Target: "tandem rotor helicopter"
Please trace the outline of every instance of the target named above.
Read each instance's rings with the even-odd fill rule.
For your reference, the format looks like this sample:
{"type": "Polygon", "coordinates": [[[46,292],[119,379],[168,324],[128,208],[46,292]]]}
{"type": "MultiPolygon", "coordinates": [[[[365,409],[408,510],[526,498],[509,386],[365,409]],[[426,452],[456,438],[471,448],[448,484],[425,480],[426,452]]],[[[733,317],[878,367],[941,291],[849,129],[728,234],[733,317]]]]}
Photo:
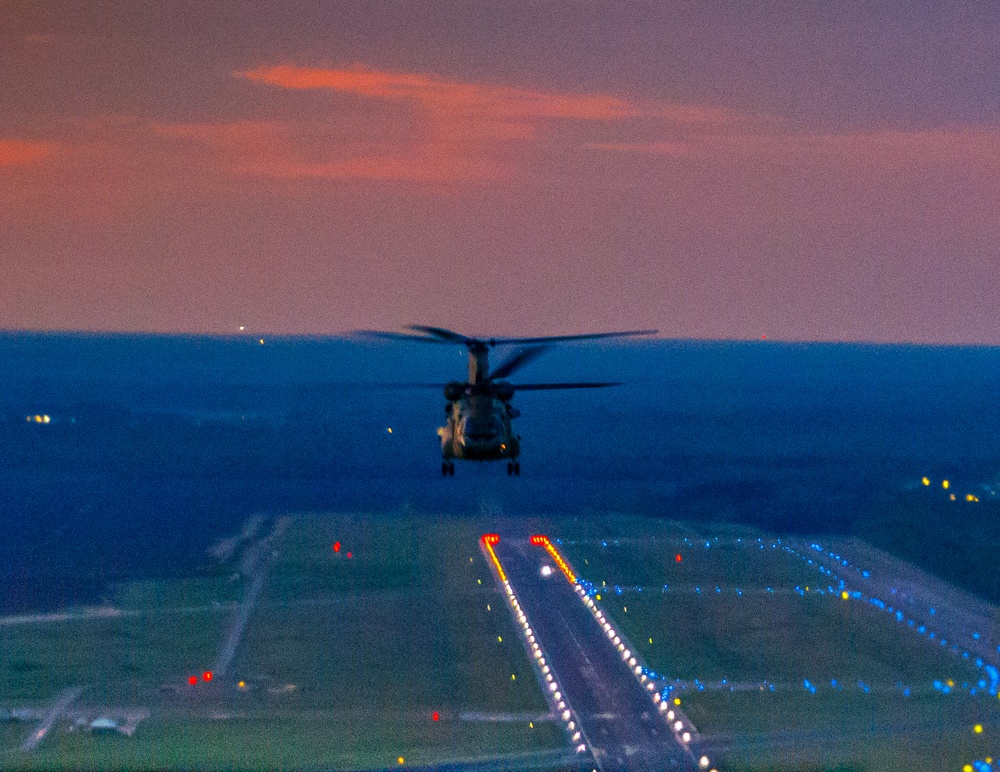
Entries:
{"type": "Polygon", "coordinates": [[[598,388],[621,385],[617,382],[589,382],[512,384],[505,379],[517,370],[536,358],[553,343],[655,334],[658,330],[644,330],[523,338],[474,338],[443,328],[410,324],[407,329],[421,334],[412,334],[366,330],[358,332],[362,335],[424,343],[463,345],[468,349],[468,377],[466,382],[454,381],[442,385],[447,403],[445,407],[447,423],[438,429],[442,451],[442,476],[454,476],[454,459],[485,461],[507,460],[507,475],[520,475],[520,437],[513,432],[510,422],[521,414],[510,404],[515,392],[559,389],[598,388]],[[489,365],[489,350],[495,346],[526,345],[491,371],[489,365]]]}

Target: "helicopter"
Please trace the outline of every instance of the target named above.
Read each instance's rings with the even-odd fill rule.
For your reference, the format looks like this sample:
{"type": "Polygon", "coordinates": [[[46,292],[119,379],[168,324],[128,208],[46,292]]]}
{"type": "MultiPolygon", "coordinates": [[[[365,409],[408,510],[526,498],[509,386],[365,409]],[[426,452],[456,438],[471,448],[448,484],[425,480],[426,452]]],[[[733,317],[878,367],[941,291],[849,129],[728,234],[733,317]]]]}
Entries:
{"type": "Polygon", "coordinates": [[[441,476],[455,476],[455,459],[481,461],[507,461],[507,476],[520,475],[520,436],[514,433],[510,422],[521,414],[510,404],[516,392],[559,389],[599,388],[622,385],[618,382],[591,382],[511,384],[506,378],[545,351],[552,343],[656,334],[657,330],[641,330],[570,335],[516,338],[475,338],[443,328],[418,325],[408,325],[413,334],[367,330],[358,332],[364,335],[423,343],[462,345],[468,349],[468,373],[466,382],[454,381],[441,385],[447,402],[445,406],[446,424],[437,430],[441,443],[442,457],[441,476]],[[495,346],[525,346],[490,371],[489,352],[495,346]]]}

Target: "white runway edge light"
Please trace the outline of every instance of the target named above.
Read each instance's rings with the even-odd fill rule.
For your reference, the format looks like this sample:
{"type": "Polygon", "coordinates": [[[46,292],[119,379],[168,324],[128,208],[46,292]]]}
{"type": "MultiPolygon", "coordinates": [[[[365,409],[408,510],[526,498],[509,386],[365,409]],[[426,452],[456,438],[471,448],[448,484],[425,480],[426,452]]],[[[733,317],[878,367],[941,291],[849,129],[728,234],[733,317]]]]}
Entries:
{"type": "Polygon", "coordinates": [[[554,713],[558,715],[564,723],[567,734],[573,743],[576,754],[586,754],[588,749],[582,735],[582,730],[578,729],[572,713],[563,697],[561,690],[547,662],[543,651],[537,640],[524,612],[492,546],[499,541],[499,536],[492,534],[482,536],[481,543],[484,549],[489,555],[506,594],[515,620],[519,623],[532,659],[547,688],[546,694],[554,713]]]}
{"type": "MultiPolygon", "coordinates": [[[[583,586],[574,582],[574,589],[605,633],[610,643],[615,647],[622,659],[639,682],[650,695],[652,701],[666,721],[668,727],[680,743],[687,748],[693,739],[694,725],[686,724],[677,712],[669,707],[668,701],[664,700],[656,690],[655,683],[644,674],[644,669],[633,652],[628,649],[621,635],[608,620],[598,604],[587,593],[583,586]]],[[[717,772],[714,768],[710,769],[711,761],[708,756],[703,755],[697,761],[699,769],[717,772]]]]}

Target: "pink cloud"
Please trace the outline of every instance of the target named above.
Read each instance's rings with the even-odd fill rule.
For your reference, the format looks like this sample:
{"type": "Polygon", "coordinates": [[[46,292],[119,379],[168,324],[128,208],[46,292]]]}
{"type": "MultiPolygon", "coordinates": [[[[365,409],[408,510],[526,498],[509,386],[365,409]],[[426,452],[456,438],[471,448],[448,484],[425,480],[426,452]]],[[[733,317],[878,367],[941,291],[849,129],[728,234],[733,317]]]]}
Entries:
{"type": "Polygon", "coordinates": [[[448,80],[421,74],[374,70],[362,67],[350,69],[334,69],[280,65],[271,67],[261,67],[236,74],[253,82],[295,90],[327,90],[385,100],[413,102],[427,109],[452,111],[472,115],[499,117],[508,119],[553,118],[605,121],[639,117],[648,111],[638,103],[603,94],[570,94],[448,80]]]}
{"type": "Polygon", "coordinates": [[[828,162],[848,163],[852,165],[875,165],[881,168],[902,168],[935,164],[970,164],[975,166],[993,168],[1000,166],[1000,157],[995,150],[1000,144],[1000,131],[992,129],[958,128],[910,131],[894,130],[813,134],[728,132],[722,131],[696,133],[681,141],[635,143],[590,143],[589,148],[602,151],[684,157],[712,158],[806,165],[828,162]]]}
{"type": "Polygon", "coordinates": [[[50,159],[63,149],[59,143],[49,141],[29,140],[8,140],[0,139],[0,167],[10,167],[36,164],[50,159]]]}
{"type": "Polygon", "coordinates": [[[485,158],[463,153],[457,144],[432,137],[416,143],[393,143],[384,141],[349,139],[322,128],[281,121],[240,122],[212,124],[154,125],[154,132],[160,136],[198,142],[210,153],[219,172],[236,176],[296,180],[338,180],[361,179],[380,181],[413,181],[438,183],[503,177],[506,172],[500,164],[485,158]]]}
{"type": "Polygon", "coordinates": [[[557,140],[567,122],[615,127],[615,132],[637,119],[654,120],[674,128],[728,125],[746,117],[733,112],[714,108],[625,99],[614,95],[560,92],[454,80],[418,73],[386,71],[359,66],[347,69],[282,65],[264,66],[233,74],[254,83],[295,91],[321,91],[363,98],[381,104],[377,109],[368,104],[363,111],[373,125],[385,120],[406,128],[409,142],[392,144],[373,140],[346,148],[332,135],[328,157],[303,163],[288,155],[297,141],[285,146],[287,152],[251,166],[243,166],[241,171],[282,177],[399,179],[441,182],[514,177],[522,167],[524,150],[517,147],[557,140]],[[372,108],[388,112],[388,117],[370,118],[372,108]]]}

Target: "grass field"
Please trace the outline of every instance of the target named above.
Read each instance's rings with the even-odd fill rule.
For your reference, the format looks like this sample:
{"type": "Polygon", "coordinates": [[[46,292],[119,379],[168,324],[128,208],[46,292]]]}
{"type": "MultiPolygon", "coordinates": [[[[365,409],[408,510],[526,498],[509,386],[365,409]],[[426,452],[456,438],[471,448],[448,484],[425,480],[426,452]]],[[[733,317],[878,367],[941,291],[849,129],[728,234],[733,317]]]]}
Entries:
{"type": "Polygon", "coordinates": [[[959,770],[972,759],[985,758],[1000,748],[1000,701],[985,692],[968,693],[982,675],[969,661],[940,650],[867,602],[843,599],[829,588],[830,580],[806,563],[753,534],[694,533],[687,525],[664,523],[649,527],[647,538],[564,539],[563,551],[581,576],[594,584],[602,605],[649,667],[671,681],[687,713],[711,746],[716,742],[725,769],[959,770]],[[949,695],[934,688],[934,681],[956,685],[949,695]]]}
{"type": "Polygon", "coordinates": [[[86,686],[91,697],[125,691],[137,695],[144,689],[155,688],[164,682],[177,682],[189,672],[201,672],[214,658],[227,615],[219,609],[201,607],[196,609],[167,609],[122,614],[116,617],[100,617],[0,626],[0,698],[5,704],[13,702],[43,703],[65,688],[86,686]]]}
{"type": "Polygon", "coordinates": [[[477,543],[483,526],[469,520],[396,517],[307,516],[295,518],[280,540],[267,546],[268,575],[228,672],[192,686],[185,679],[211,667],[238,609],[246,583],[238,577],[239,556],[197,578],[133,583],[119,587],[114,599],[115,616],[31,622],[0,627],[0,709],[27,706],[43,709],[62,688],[84,686],[73,714],[142,706],[152,711],[130,739],[70,731],[71,721],[63,719],[30,755],[17,750],[35,723],[0,723],[0,768],[130,768],[155,766],[213,768],[379,768],[406,765],[526,755],[549,767],[566,752],[562,730],[546,717],[548,709],[511,618],[477,543]]]}
{"type": "MultiPolygon", "coordinates": [[[[185,579],[126,583],[110,599],[116,615],[81,610],[56,618],[0,625],[0,707],[46,707],[63,688],[84,688],[71,713],[92,718],[108,710],[145,707],[151,712],[129,739],[74,730],[66,717],[31,754],[18,749],[36,723],[0,722],[0,769],[178,767],[363,769],[448,763],[465,759],[504,759],[530,767],[557,768],[567,745],[559,725],[543,717],[548,710],[511,618],[477,542],[494,525],[484,518],[300,516],[262,554],[269,562],[266,580],[227,673],[191,687],[185,680],[215,662],[242,600],[247,581],[239,575],[240,555],[185,579]]],[[[961,770],[964,763],[996,753],[1000,732],[1000,701],[959,687],[980,677],[971,664],[936,648],[869,604],[828,592],[828,578],[757,533],[725,526],[714,529],[640,518],[604,516],[551,522],[523,521],[523,536],[539,531],[562,537],[562,549],[582,577],[594,583],[602,605],[650,667],[670,679],[688,714],[725,770],[961,770]],[[958,685],[947,696],[931,687],[934,680],[958,685]]]]}

